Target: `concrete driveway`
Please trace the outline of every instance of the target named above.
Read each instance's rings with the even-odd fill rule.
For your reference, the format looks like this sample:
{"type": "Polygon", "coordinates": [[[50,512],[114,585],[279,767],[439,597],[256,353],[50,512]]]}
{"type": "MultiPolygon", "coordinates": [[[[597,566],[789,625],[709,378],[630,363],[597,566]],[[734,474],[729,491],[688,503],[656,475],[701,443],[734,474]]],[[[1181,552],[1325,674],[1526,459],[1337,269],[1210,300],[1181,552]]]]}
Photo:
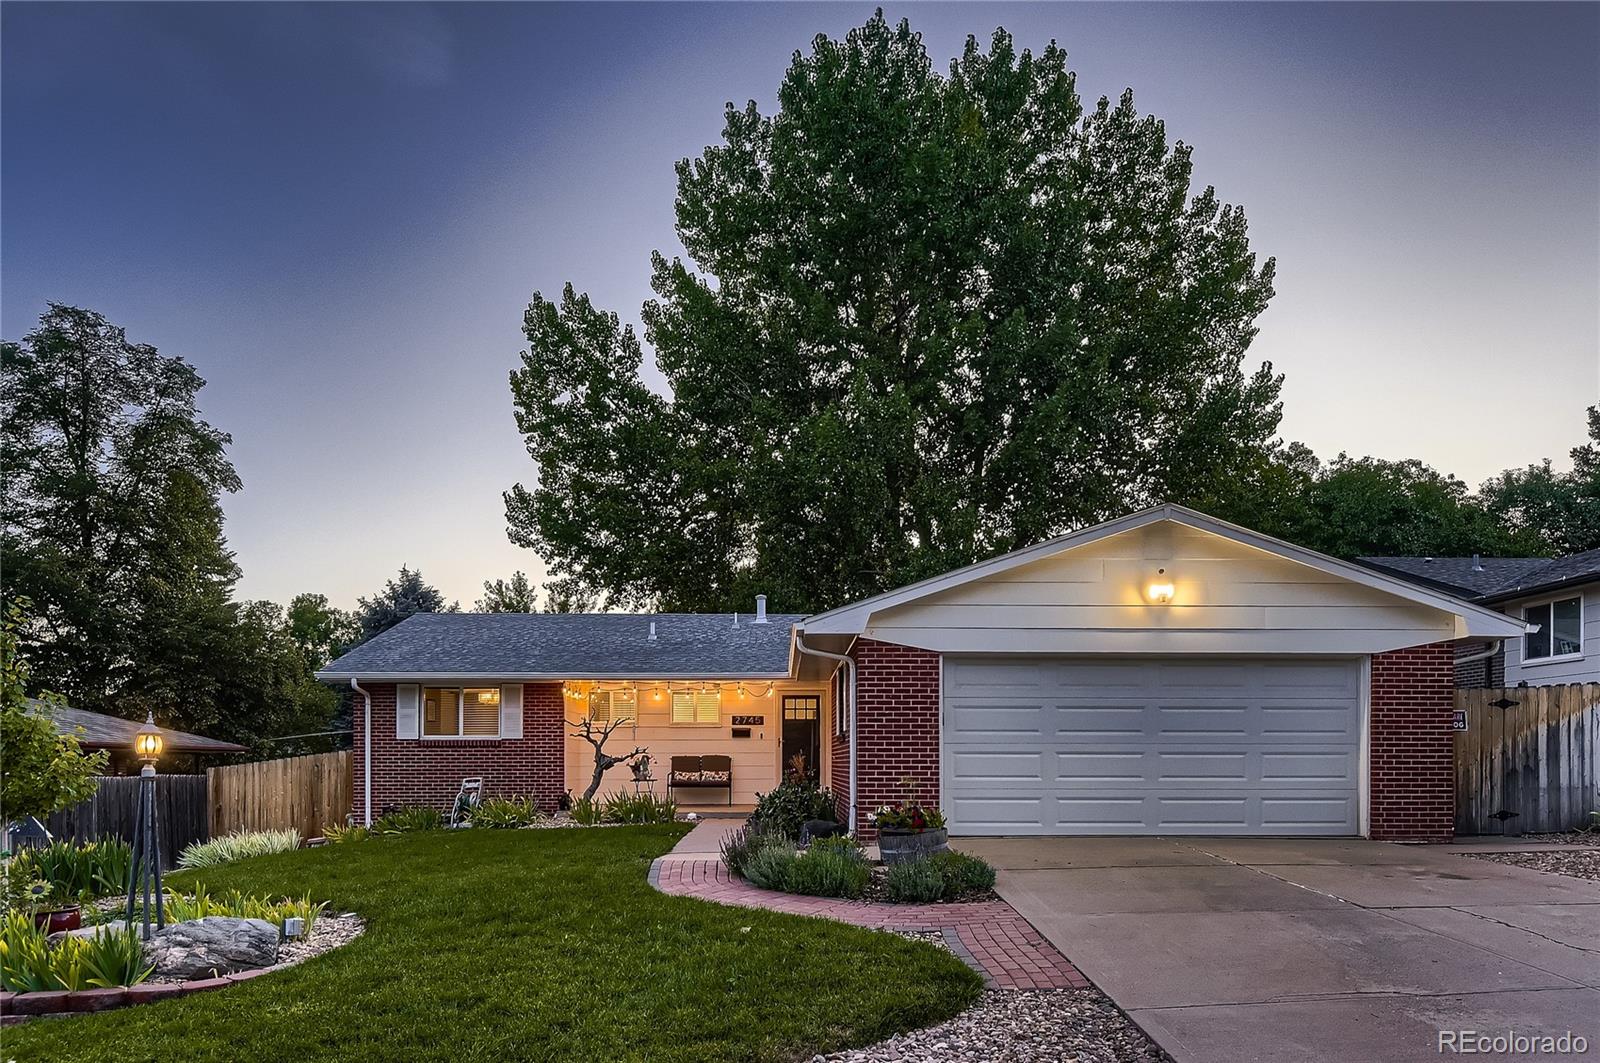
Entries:
{"type": "Polygon", "coordinates": [[[997,890],[1180,1062],[1439,1060],[1439,1030],[1586,1036],[1592,1053],[1600,1054],[1600,884],[1472,859],[1445,848],[1334,840],[1107,838],[961,838],[955,845],[1001,868],[997,890]]]}

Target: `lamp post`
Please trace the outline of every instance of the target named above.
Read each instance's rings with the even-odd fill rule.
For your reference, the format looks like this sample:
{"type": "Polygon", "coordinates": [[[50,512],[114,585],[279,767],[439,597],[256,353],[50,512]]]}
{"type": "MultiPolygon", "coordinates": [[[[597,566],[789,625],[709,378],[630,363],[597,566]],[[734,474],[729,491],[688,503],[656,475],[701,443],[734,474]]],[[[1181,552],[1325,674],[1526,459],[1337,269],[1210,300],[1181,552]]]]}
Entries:
{"type": "Polygon", "coordinates": [[[137,789],[133,853],[128,890],[126,917],[128,924],[132,925],[136,904],[142,891],[141,922],[143,940],[149,940],[151,936],[150,923],[152,891],[154,895],[156,929],[164,928],[164,912],[162,896],[160,847],[156,827],[155,784],[155,762],[163,748],[163,738],[153,719],[153,713],[147,713],[147,721],[134,738],[134,753],[143,762],[137,789]]]}

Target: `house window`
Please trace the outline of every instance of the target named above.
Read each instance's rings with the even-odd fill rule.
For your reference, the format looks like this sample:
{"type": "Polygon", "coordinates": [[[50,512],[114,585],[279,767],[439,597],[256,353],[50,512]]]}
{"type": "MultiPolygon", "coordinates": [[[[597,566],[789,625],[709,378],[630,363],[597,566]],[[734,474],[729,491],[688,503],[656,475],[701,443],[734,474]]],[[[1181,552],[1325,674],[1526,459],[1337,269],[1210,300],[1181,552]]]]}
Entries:
{"type": "Polygon", "coordinates": [[[424,687],[422,691],[423,716],[421,733],[425,737],[499,737],[500,691],[499,687],[464,688],[458,687],[424,687]]]}
{"type": "Polygon", "coordinates": [[[681,690],[672,692],[671,711],[670,717],[671,723],[683,725],[696,724],[717,724],[720,720],[720,706],[721,696],[720,689],[705,691],[681,690]]]}
{"type": "Polygon", "coordinates": [[[590,719],[596,722],[607,722],[624,719],[633,720],[637,718],[637,709],[636,692],[632,690],[602,690],[593,692],[590,701],[590,719]]]}
{"type": "Polygon", "coordinates": [[[1582,655],[1582,599],[1580,595],[1524,607],[1523,619],[1540,627],[1539,631],[1525,634],[1524,661],[1532,661],[1582,655]]]}

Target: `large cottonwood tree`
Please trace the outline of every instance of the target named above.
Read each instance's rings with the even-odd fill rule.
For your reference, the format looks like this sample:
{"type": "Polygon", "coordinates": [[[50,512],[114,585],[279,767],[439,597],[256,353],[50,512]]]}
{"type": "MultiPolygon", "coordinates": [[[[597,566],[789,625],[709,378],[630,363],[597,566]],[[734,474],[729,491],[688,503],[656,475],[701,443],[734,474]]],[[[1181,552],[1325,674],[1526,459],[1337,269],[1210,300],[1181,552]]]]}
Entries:
{"type": "Polygon", "coordinates": [[[1191,187],[1190,148],[1169,141],[1161,121],[1135,111],[1131,94],[1084,109],[1060,47],[1018,52],[1002,30],[983,48],[973,39],[942,74],[906,22],[891,27],[880,14],[841,41],[818,36],[809,54],[796,54],[771,115],[729,105],[721,142],[677,167],[676,229],[690,261],[655,255],[645,334],[671,393],[662,397],[641,381],[642,347],[633,331],[568,287],[558,302],[535,296],[524,320],[529,346],[512,380],[516,418],[537,467],[537,484],[506,493],[510,538],[537,551],[565,585],[616,605],[744,609],[758,590],[787,610],[838,603],[1154,501],[1209,497],[1270,444],[1279,420],[1279,379],[1268,365],[1247,371],[1244,357],[1272,291],[1273,263],[1251,253],[1243,212],[1191,187]]]}

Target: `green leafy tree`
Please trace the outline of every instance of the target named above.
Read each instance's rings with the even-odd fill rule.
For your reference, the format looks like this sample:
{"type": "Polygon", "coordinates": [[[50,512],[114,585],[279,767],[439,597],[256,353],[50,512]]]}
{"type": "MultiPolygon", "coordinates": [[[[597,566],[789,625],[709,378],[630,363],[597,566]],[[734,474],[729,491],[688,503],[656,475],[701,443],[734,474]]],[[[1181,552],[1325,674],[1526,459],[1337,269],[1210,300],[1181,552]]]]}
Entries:
{"type": "MultiPolygon", "coordinates": [[[[29,667],[19,651],[19,634],[26,625],[23,600],[11,598],[0,618],[0,755],[0,822],[16,821],[29,815],[41,818],[92,796],[96,787],[95,776],[103,771],[108,757],[104,751],[86,755],[74,735],[59,735],[53,722],[33,709],[28,699],[29,667]]],[[[42,701],[59,702],[59,694],[41,693],[42,701]]]]}
{"type": "Polygon", "coordinates": [[[1018,52],[1002,30],[983,48],[973,39],[942,74],[906,22],[891,27],[880,14],[841,41],[818,36],[809,54],[797,54],[780,88],[776,114],[728,107],[721,142],[677,167],[676,229],[691,262],[655,256],[645,333],[672,393],[658,396],[641,381],[642,347],[633,331],[568,287],[557,302],[536,295],[523,321],[529,346],[511,382],[517,421],[538,471],[537,486],[507,492],[508,533],[576,591],[618,604],[697,609],[735,608],[763,589],[785,608],[804,609],[845,601],[1157,500],[1209,498],[1252,467],[1278,426],[1280,378],[1268,366],[1246,373],[1242,362],[1272,291],[1273,262],[1256,263],[1242,211],[1191,187],[1190,148],[1169,142],[1160,120],[1137,113],[1130,94],[1083,109],[1062,48],[1018,52]]]}
{"type": "Polygon", "coordinates": [[[339,655],[359,638],[359,624],[353,614],[330,605],[325,595],[313,593],[301,593],[294,597],[287,608],[286,619],[290,635],[306,660],[313,669],[320,668],[339,655]]]}
{"type": "Polygon", "coordinates": [[[1557,473],[1549,460],[1525,468],[1508,470],[1484,483],[1480,491],[1485,507],[1525,537],[1537,540],[1543,551],[1558,556],[1600,548],[1600,405],[1587,409],[1589,442],[1571,449],[1572,471],[1557,473]]]}
{"type": "Polygon", "coordinates": [[[521,570],[517,570],[509,580],[499,579],[484,582],[484,596],[476,602],[474,611],[496,613],[529,613],[537,611],[538,601],[538,589],[521,570]]]}
{"type": "Polygon", "coordinates": [[[6,470],[0,545],[5,557],[7,590],[33,600],[35,617],[20,637],[40,683],[67,696],[77,707],[135,715],[154,696],[177,714],[211,696],[207,656],[232,619],[231,592],[239,573],[223,537],[220,495],[241,487],[224,449],[231,439],[199,418],[195,398],[204,382],[189,363],[128,340],[124,331],[93,311],[53,304],[22,342],[0,344],[0,437],[6,470]]]}
{"type": "Polygon", "coordinates": [[[411,570],[403,564],[397,579],[388,580],[383,591],[370,598],[359,598],[355,618],[359,631],[359,641],[364,642],[389,629],[415,613],[424,612],[459,612],[459,603],[447,604],[438,590],[425,582],[419,570],[411,570]]]}

